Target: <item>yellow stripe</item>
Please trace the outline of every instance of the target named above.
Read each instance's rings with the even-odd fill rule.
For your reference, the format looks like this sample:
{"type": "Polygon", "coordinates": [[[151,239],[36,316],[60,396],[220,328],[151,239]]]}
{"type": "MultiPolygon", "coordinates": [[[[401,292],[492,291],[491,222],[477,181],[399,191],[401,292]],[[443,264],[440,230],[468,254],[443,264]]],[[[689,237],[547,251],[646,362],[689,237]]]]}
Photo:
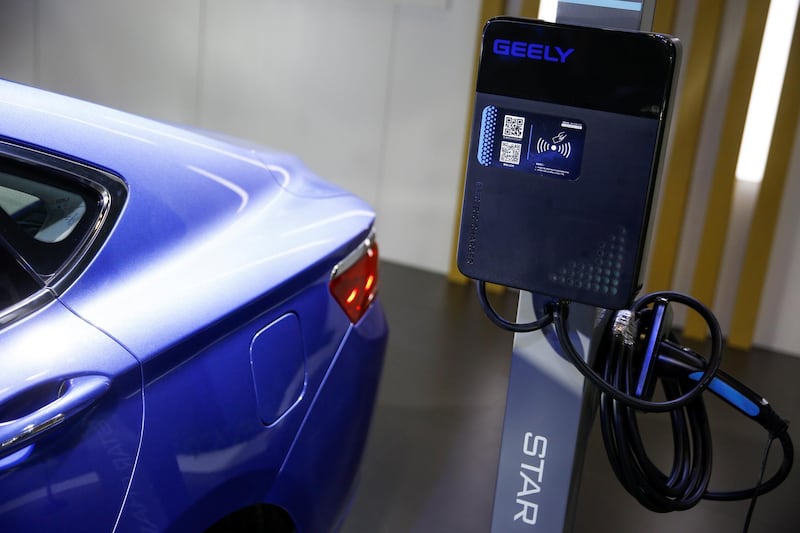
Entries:
{"type": "MultiPolygon", "coordinates": [[[[691,290],[691,294],[707,305],[713,305],[730,216],[735,177],[735,172],[747,110],[768,10],[769,2],[761,0],[749,0],[734,72],[721,136],[715,171],[711,185],[709,201],[707,205],[704,228],[691,290]]],[[[698,314],[689,314],[684,330],[684,335],[690,338],[701,339],[706,336],[706,325],[698,314]]]]}
{"type": "Polygon", "coordinates": [[[539,18],[538,13],[539,15],[540,1],[538,0],[523,0],[521,5],[520,16],[524,18],[535,19],[539,18]]]}
{"type": "MultiPolygon", "coordinates": [[[[673,28],[675,16],[676,4],[675,0],[658,0],[656,3],[653,24],[653,31],[660,33],[669,34],[673,33],[673,28]]],[[[702,8],[698,5],[698,11],[702,8]]]]}
{"type": "Polygon", "coordinates": [[[793,144],[797,134],[800,117],[800,23],[796,22],[781,97],[778,108],[771,145],[747,243],[746,252],[738,287],[728,342],[731,346],[746,349],[751,348],[771,251],[776,229],[781,201],[787,179],[793,144]]]}
{"type": "Polygon", "coordinates": [[[702,125],[703,112],[708,95],[709,81],[717,48],[717,43],[722,14],[723,0],[706,0],[698,5],[691,40],[691,47],[687,50],[682,90],[675,120],[670,148],[671,154],[669,165],[664,175],[664,184],[661,194],[661,208],[654,238],[648,281],[648,291],[671,289],[676,265],[692,173],[696,158],[698,142],[702,125]]]}
{"type": "Polygon", "coordinates": [[[457,250],[460,219],[467,159],[470,139],[470,128],[474,105],[474,88],[476,84],[477,76],[478,58],[480,54],[483,27],[490,18],[505,14],[505,0],[482,0],[476,35],[476,42],[474,56],[475,60],[470,89],[469,105],[467,109],[467,115],[464,146],[462,153],[462,160],[460,176],[460,183],[453,235],[453,243],[451,247],[451,258],[448,279],[453,282],[464,284],[470,280],[461,274],[457,267],[457,250]]]}

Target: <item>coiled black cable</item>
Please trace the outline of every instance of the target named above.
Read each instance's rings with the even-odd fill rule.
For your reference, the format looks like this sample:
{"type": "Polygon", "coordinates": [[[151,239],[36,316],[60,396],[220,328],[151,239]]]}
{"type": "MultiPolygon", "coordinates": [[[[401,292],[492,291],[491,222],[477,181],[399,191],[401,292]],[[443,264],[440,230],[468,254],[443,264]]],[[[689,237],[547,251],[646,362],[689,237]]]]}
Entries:
{"type": "MultiPolygon", "coordinates": [[[[783,450],[783,461],[777,471],[768,479],[751,488],[728,491],[712,491],[708,489],[711,475],[712,455],[712,440],[708,417],[702,397],[695,398],[677,408],[668,411],[673,434],[673,450],[672,467],[668,473],[662,472],[649,457],[642,442],[637,421],[637,414],[650,410],[631,407],[610,395],[602,394],[600,401],[600,417],[602,434],[610,464],[621,484],[644,506],[656,512],[667,512],[691,508],[702,499],[730,501],[754,498],[775,488],[786,479],[791,469],[794,453],[787,426],[763,399],[758,403],[759,413],[751,416],[769,431],[770,439],[778,439],[783,450]]],[[[664,340],[659,351],[679,357],[661,357],[655,369],[655,378],[660,385],[667,403],[686,396],[696,385],[692,375],[708,365],[703,358],[670,340],[664,340]]],[[[636,382],[636,374],[640,369],[639,345],[623,343],[612,338],[601,361],[603,379],[616,389],[632,395],[636,382]]],[[[660,293],[642,298],[632,308],[641,318],[646,305],[662,297],[688,305],[699,312],[706,320],[712,333],[712,351],[720,349],[713,341],[714,332],[719,328],[709,310],[690,297],[676,293],[660,293]]],[[[736,392],[756,399],[755,393],[720,370],[715,370],[712,378],[735,384],[736,392]]],[[[652,335],[646,324],[640,328],[652,335]]]]}
{"type": "MultiPolygon", "coordinates": [[[[785,426],[770,432],[770,439],[775,438],[780,442],[783,450],[783,460],[779,468],[769,479],[750,488],[730,491],[712,491],[708,489],[711,475],[712,455],[712,439],[707,412],[702,397],[669,412],[673,441],[672,469],[666,474],[652,462],[643,444],[636,418],[642,411],[627,406],[608,395],[600,395],[600,420],[603,439],[612,469],[624,488],[645,507],[656,512],[666,512],[689,509],[703,499],[722,501],[744,500],[766,493],[781,484],[790,472],[794,455],[792,442],[785,426]]],[[[629,391],[634,383],[632,369],[636,365],[623,349],[610,352],[603,365],[603,376],[614,386],[629,391]]],[[[687,378],[658,377],[666,399],[679,397],[695,384],[687,378]]]]}
{"type": "Polygon", "coordinates": [[[486,289],[486,283],[483,281],[476,281],[479,301],[487,317],[500,328],[517,333],[531,332],[538,330],[552,323],[553,317],[550,313],[546,314],[542,318],[529,323],[516,323],[508,321],[499,315],[494,309],[488,300],[486,289]]]}
{"type": "MultiPolygon", "coordinates": [[[[613,336],[606,341],[604,352],[598,359],[599,373],[583,359],[572,344],[568,334],[569,301],[555,300],[546,308],[546,314],[534,322],[523,324],[509,322],[498,315],[488,301],[484,282],[478,282],[478,291],[480,302],[489,318],[500,327],[515,332],[530,332],[553,324],[563,353],[584,376],[600,390],[600,417],[602,434],[611,467],[623,487],[648,509],[661,513],[690,509],[702,499],[722,501],[753,499],[745,527],[746,532],[756,497],[779,486],[791,471],[794,453],[787,423],[778,417],[766,401],[719,369],[723,348],[722,331],[712,312],[697,300],[681,293],[666,291],[649,294],[636,301],[629,313],[637,320],[645,320],[652,315],[650,305],[667,305],[674,302],[690,307],[704,319],[708,327],[711,343],[708,361],[668,339],[650,345],[657,360],[652,368],[644,370],[642,360],[642,339],[622,340],[613,336]],[[757,414],[746,413],[768,430],[770,445],[773,439],[781,443],[783,459],[779,468],[767,481],[762,481],[766,460],[762,467],[762,475],[754,487],[729,491],[708,491],[712,467],[712,440],[708,416],[701,394],[716,382],[734,383],[738,394],[750,397],[757,414]],[[673,443],[672,467],[667,474],[648,457],[636,417],[643,412],[667,413],[672,427],[673,443]],[[663,401],[646,400],[641,389],[641,372],[652,372],[652,385],[660,384],[664,397],[663,401]]],[[[646,324],[641,329],[650,336],[660,334],[646,324]]]]}
{"type": "Polygon", "coordinates": [[[677,397],[661,401],[651,401],[635,396],[626,390],[618,388],[607,381],[590,366],[578,353],[570,341],[568,333],[568,318],[569,301],[559,301],[552,311],[553,319],[561,348],[567,357],[582,374],[603,393],[628,406],[649,412],[667,412],[684,406],[700,396],[713,379],[720,366],[722,354],[722,334],[718,322],[711,312],[696,301],[680,293],[665,291],[651,294],[634,304],[634,309],[641,309],[648,303],[658,298],[668,298],[681,303],[692,301],[692,306],[699,307],[698,311],[708,323],[712,346],[708,364],[697,383],[677,397]]]}

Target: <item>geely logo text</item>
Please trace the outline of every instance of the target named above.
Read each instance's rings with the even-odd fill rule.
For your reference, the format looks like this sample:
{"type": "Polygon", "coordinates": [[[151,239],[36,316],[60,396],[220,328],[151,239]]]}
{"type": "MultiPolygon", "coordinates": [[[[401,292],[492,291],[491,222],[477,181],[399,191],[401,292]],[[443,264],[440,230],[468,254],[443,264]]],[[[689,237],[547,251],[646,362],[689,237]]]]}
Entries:
{"type": "Polygon", "coordinates": [[[506,39],[495,39],[493,45],[493,52],[497,55],[504,55],[516,57],[527,58],[535,60],[565,63],[568,57],[575,51],[572,47],[565,50],[560,47],[537,43],[531,43],[520,41],[513,41],[506,39]]]}

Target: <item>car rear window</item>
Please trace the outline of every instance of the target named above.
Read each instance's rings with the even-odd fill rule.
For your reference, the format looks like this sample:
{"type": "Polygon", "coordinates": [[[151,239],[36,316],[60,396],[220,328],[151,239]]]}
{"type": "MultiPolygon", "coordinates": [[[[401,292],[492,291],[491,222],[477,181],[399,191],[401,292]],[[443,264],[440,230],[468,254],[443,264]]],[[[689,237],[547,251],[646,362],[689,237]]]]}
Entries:
{"type": "MultiPolygon", "coordinates": [[[[0,245],[14,258],[5,260],[6,264],[17,264],[42,287],[47,287],[57,295],[74,281],[105,239],[120,213],[127,197],[127,188],[123,180],[107,171],[32,147],[20,146],[0,138],[0,245]]],[[[19,295],[30,291],[31,287],[27,286],[19,295]]],[[[15,280],[26,279],[16,275],[15,280]]]]}
{"type": "Polygon", "coordinates": [[[55,276],[81,249],[94,230],[103,208],[104,201],[102,192],[82,185],[78,180],[70,180],[68,176],[48,168],[14,161],[0,160],[0,224],[4,238],[13,250],[19,253],[21,260],[46,281],[55,276]]]}
{"type": "Polygon", "coordinates": [[[40,242],[49,243],[60,242],[71,235],[87,211],[86,202],[83,197],[70,191],[3,172],[0,172],[0,207],[27,235],[40,242]]]}
{"type": "Polygon", "coordinates": [[[25,269],[10,250],[3,246],[4,242],[0,242],[0,327],[7,321],[4,318],[2,310],[11,307],[28,298],[41,288],[41,281],[25,269]]]}

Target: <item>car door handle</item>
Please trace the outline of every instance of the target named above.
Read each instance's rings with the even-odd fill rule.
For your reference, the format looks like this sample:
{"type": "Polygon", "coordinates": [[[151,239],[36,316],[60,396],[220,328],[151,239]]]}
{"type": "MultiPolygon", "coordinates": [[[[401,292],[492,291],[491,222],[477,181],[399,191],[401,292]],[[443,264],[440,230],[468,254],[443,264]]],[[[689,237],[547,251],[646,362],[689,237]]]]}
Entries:
{"type": "MultiPolygon", "coordinates": [[[[16,416],[11,420],[0,420],[0,456],[4,455],[20,448],[71,418],[84,412],[93,405],[110,389],[111,381],[107,376],[99,375],[84,375],[70,378],[63,380],[58,387],[55,399],[27,414],[16,416]]],[[[14,397],[3,403],[10,403],[14,401],[14,397]]]]}

